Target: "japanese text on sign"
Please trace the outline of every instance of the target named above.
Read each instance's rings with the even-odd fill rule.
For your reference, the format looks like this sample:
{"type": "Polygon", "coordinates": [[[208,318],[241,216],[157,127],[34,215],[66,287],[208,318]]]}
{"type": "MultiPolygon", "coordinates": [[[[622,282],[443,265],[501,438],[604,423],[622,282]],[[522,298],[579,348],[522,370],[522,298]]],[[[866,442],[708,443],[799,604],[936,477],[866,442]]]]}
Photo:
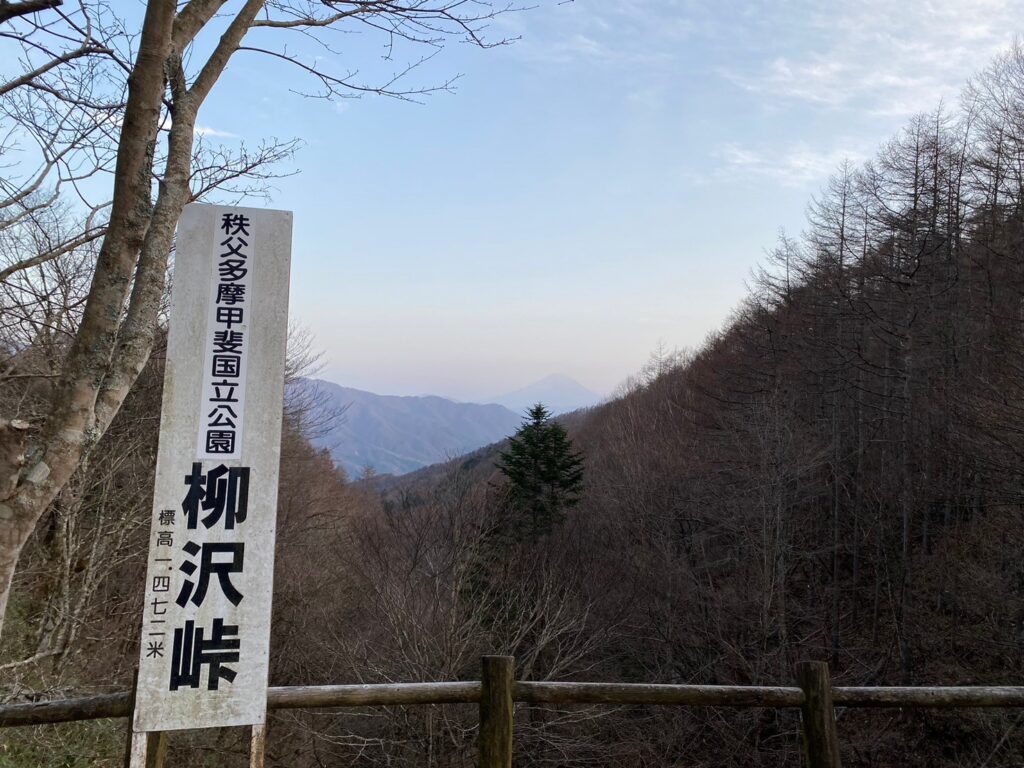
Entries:
{"type": "Polygon", "coordinates": [[[179,224],[160,435],[146,585],[134,727],[138,732],[263,723],[265,710],[285,348],[291,217],[288,213],[190,204],[179,224]],[[247,381],[249,367],[260,374],[247,381]]]}
{"type": "Polygon", "coordinates": [[[219,226],[220,237],[214,264],[213,289],[207,338],[203,393],[200,408],[201,428],[198,440],[198,457],[203,458],[237,459],[239,455],[243,416],[250,312],[255,311],[251,300],[250,281],[250,257],[254,250],[255,233],[250,218],[238,213],[223,213],[219,226]]]}

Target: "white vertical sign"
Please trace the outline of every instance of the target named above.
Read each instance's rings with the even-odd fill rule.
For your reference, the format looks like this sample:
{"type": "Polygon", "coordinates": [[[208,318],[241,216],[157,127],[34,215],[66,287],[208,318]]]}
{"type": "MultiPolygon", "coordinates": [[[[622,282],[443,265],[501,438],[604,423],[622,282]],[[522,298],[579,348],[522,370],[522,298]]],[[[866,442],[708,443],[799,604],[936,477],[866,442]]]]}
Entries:
{"type": "Polygon", "coordinates": [[[186,207],[179,222],[142,629],[134,730],[140,732],[263,723],[265,715],[288,294],[292,216],[290,212],[194,204],[186,207]]]}

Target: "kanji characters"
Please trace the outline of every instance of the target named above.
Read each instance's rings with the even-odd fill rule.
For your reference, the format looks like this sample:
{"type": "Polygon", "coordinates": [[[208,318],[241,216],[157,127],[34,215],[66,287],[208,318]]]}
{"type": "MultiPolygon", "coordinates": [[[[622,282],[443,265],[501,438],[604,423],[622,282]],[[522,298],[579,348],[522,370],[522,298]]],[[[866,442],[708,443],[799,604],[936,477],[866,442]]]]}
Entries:
{"type": "Polygon", "coordinates": [[[244,562],[244,543],[240,542],[229,543],[207,542],[200,544],[190,541],[182,548],[186,554],[192,557],[199,555],[199,566],[187,559],[178,569],[190,577],[195,577],[195,581],[186,578],[175,602],[181,607],[185,607],[190,601],[197,606],[202,605],[207,593],[211,576],[216,576],[222,592],[232,604],[238,605],[244,597],[231,581],[231,573],[242,573],[244,562]],[[228,559],[221,559],[217,556],[224,556],[228,559]]]}
{"type": "Polygon", "coordinates": [[[244,521],[247,513],[249,478],[249,467],[227,467],[221,463],[204,475],[201,462],[193,462],[191,473],[185,477],[185,485],[189,488],[182,503],[182,510],[186,517],[186,524],[189,529],[195,529],[198,524],[199,509],[210,513],[201,520],[207,529],[218,523],[223,516],[225,529],[230,530],[234,528],[236,523],[244,521]]]}
{"type": "Polygon", "coordinates": [[[172,692],[182,687],[197,688],[201,685],[202,667],[208,666],[207,690],[218,690],[221,678],[232,683],[237,673],[225,664],[238,662],[240,658],[240,642],[237,625],[225,625],[223,618],[215,618],[208,639],[204,628],[195,626],[195,622],[191,620],[185,622],[183,627],[174,629],[169,686],[172,692]]]}

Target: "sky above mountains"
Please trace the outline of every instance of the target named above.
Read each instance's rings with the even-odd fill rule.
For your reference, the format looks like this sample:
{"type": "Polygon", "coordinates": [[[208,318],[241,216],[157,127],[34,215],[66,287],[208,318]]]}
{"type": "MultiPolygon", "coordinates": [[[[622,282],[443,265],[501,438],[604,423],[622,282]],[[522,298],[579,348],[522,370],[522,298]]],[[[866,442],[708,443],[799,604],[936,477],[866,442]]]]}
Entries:
{"type": "MultiPolygon", "coordinates": [[[[304,145],[288,169],[299,173],[276,181],[270,205],[295,211],[291,316],[311,329],[324,354],[324,378],[390,395],[432,393],[469,401],[516,388],[553,372],[566,373],[603,396],[638,369],[656,346],[692,347],[721,325],[744,292],[744,281],[782,230],[799,234],[807,201],[843,158],[863,161],[914,112],[954,101],[967,77],[1010,44],[1024,17],[1024,1],[994,0],[721,3],[683,0],[579,0],[543,3],[532,10],[500,16],[490,27],[491,39],[520,38],[513,44],[485,51],[452,44],[412,73],[409,85],[436,84],[461,73],[455,94],[437,93],[417,105],[374,96],[336,104],[289,95],[286,91],[316,88],[279,62],[241,53],[199,119],[207,141],[254,144],[264,136],[301,137],[304,145]]],[[[399,45],[387,62],[383,39],[368,33],[330,38],[340,57],[297,38],[288,51],[373,81],[387,77],[425,52],[399,45]]]]}

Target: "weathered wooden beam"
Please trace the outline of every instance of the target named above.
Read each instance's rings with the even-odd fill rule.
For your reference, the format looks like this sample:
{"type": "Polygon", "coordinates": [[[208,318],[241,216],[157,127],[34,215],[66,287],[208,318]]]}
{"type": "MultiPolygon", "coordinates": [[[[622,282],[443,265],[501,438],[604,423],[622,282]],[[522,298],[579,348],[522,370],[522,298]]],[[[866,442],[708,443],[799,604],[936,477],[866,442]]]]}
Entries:
{"type": "Polygon", "coordinates": [[[538,704],[615,704],[747,707],[799,707],[803,701],[803,692],[797,687],[716,686],[690,685],[598,683],[552,682],[516,682],[514,686],[514,700],[538,704]]]}
{"type": "Polygon", "coordinates": [[[15,704],[0,707],[0,727],[28,725],[108,718],[128,717],[132,710],[131,694],[127,692],[52,701],[15,704]]]}
{"type": "Polygon", "coordinates": [[[512,768],[514,705],[513,700],[514,658],[506,656],[483,656],[482,661],[482,686],[479,701],[480,722],[479,727],[479,768],[512,768]]]}
{"type": "MultiPolygon", "coordinates": [[[[478,703],[481,685],[478,681],[454,682],[273,687],[268,690],[268,709],[309,708],[396,705],[478,703]]],[[[0,727],[41,724],[107,718],[130,717],[132,710],[131,692],[122,692],[54,701],[26,703],[0,706],[0,727]]]]}
{"type": "MultiPolygon", "coordinates": [[[[514,701],[538,704],[620,704],[783,708],[802,706],[804,693],[796,687],[719,686],[553,682],[515,682],[512,688],[514,701]]],[[[481,683],[476,681],[456,682],[275,687],[268,690],[268,709],[441,704],[472,704],[480,701],[481,683]]],[[[845,707],[899,708],[906,707],[951,708],[1024,707],[1024,686],[933,686],[929,687],[836,687],[832,689],[833,705],[845,707]]],[[[23,703],[0,706],[0,728],[97,719],[130,717],[132,709],[130,692],[121,692],[53,701],[23,703]]]]}
{"type": "Polygon", "coordinates": [[[272,687],[268,691],[267,709],[308,708],[397,705],[477,703],[480,698],[481,683],[476,681],[461,682],[407,683],[354,685],[272,687]]]}
{"type": "Polygon", "coordinates": [[[797,680],[804,695],[804,702],[801,709],[805,757],[808,768],[841,768],[829,670],[827,662],[798,662],[796,669],[797,680]]]}
{"type": "Polygon", "coordinates": [[[1024,686],[978,686],[912,687],[901,687],[833,687],[833,700],[836,705],[847,707],[891,707],[940,708],[1009,707],[1024,707],[1024,686]]]}

